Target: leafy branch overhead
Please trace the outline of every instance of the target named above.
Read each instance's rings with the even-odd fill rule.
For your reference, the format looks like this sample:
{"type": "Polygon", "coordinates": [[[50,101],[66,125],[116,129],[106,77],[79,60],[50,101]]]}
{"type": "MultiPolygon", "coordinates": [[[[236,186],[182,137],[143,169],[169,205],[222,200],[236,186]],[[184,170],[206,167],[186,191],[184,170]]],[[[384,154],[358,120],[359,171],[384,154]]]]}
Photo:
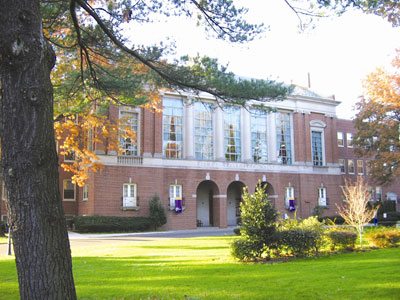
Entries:
{"type": "Polygon", "coordinates": [[[76,65],[72,73],[67,74],[67,87],[59,87],[64,96],[75,96],[78,90],[89,92],[94,88],[104,97],[123,104],[144,104],[146,97],[138,98],[136,94],[145,95],[147,90],[153,91],[162,87],[207,92],[225,101],[242,103],[246,100],[251,99],[266,101],[281,98],[291,91],[289,87],[271,80],[248,80],[239,78],[218,64],[217,60],[205,57],[197,57],[190,60],[187,56],[169,63],[164,56],[172,50],[170,46],[160,45],[148,47],[134,45],[123,36],[123,25],[133,29],[135,24],[149,22],[157,15],[185,15],[189,17],[197,16],[199,22],[205,24],[208,31],[218,38],[240,43],[251,40],[263,30],[263,26],[250,24],[243,19],[246,9],[235,7],[232,1],[215,0],[211,1],[178,1],[174,0],[166,1],[137,2],[127,1],[95,1],[73,0],[68,6],[63,2],[44,1],[43,8],[46,18],[44,27],[47,38],[58,49],[63,52],[66,64],[71,59],[76,59],[80,65],[76,65]],[[129,72],[133,69],[139,69],[143,72],[129,72]]]}

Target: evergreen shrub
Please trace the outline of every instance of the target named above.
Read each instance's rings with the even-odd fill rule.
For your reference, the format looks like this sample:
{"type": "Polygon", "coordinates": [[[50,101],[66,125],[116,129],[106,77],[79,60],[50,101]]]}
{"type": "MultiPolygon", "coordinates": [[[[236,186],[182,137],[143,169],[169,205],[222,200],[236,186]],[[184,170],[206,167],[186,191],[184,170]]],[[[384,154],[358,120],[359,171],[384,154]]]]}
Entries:
{"type": "Polygon", "coordinates": [[[124,217],[102,216],[79,216],[74,218],[74,230],[78,232],[94,232],[92,233],[101,232],[131,232],[144,231],[149,230],[152,223],[151,219],[148,217],[124,217]]]}
{"type": "Polygon", "coordinates": [[[273,249],[277,248],[276,237],[276,221],[277,215],[276,211],[269,200],[265,191],[265,187],[258,185],[254,194],[249,194],[246,188],[243,192],[242,198],[243,200],[240,205],[241,218],[240,235],[240,239],[231,244],[232,250],[232,255],[240,260],[256,260],[269,259],[273,249]]]}
{"type": "Polygon", "coordinates": [[[345,249],[350,250],[354,249],[355,243],[357,239],[357,233],[353,231],[349,230],[333,228],[334,229],[329,229],[326,234],[331,250],[340,249],[345,249]]]}
{"type": "Polygon", "coordinates": [[[157,230],[157,228],[167,223],[167,219],[164,207],[162,205],[160,199],[158,195],[154,195],[150,201],[149,203],[150,219],[152,223],[154,230],[157,230]]]}

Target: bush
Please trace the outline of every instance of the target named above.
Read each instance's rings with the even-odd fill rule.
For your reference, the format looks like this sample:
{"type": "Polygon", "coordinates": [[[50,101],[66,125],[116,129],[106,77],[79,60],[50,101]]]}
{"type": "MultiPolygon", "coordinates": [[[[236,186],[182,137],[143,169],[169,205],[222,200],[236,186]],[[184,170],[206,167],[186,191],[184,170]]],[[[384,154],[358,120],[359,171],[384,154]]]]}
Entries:
{"type": "Polygon", "coordinates": [[[235,235],[240,235],[241,234],[240,229],[238,226],[236,229],[235,227],[233,231],[235,235]]]}
{"type": "Polygon", "coordinates": [[[241,222],[240,231],[241,239],[232,243],[232,255],[240,260],[256,260],[268,258],[271,249],[276,248],[276,240],[275,236],[276,230],[276,221],[277,213],[268,199],[264,187],[258,185],[254,194],[250,194],[245,189],[242,196],[243,200],[240,206],[241,216],[240,214],[241,222]]]}
{"type": "Polygon", "coordinates": [[[127,232],[144,231],[149,230],[152,223],[149,217],[121,217],[99,216],[79,216],[74,218],[74,225],[75,231],[82,232],[127,232]]]}
{"type": "Polygon", "coordinates": [[[157,230],[157,228],[167,223],[167,219],[166,215],[165,210],[160,201],[160,199],[158,195],[154,195],[156,196],[153,196],[149,203],[150,217],[154,230],[157,230]]]}
{"type": "Polygon", "coordinates": [[[236,258],[242,261],[252,261],[256,260],[259,256],[259,252],[254,250],[258,248],[252,241],[251,241],[243,239],[236,239],[231,245],[231,254],[236,258]]]}
{"type": "Polygon", "coordinates": [[[366,239],[374,246],[381,248],[394,247],[398,246],[398,243],[400,243],[400,230],[395,228],[376,228],[378,229],[373,229],[368,231],[366,234],[366,239]]]}
{"type": "Polygon", "coordinates": [[[279,232],[280,245],[287,250],[292,255],[300,257],[309,255],[313,250],[317,255],[318,244],[321,237],[318,231],[310,229],[292,228],[294,229],[283,230],[279,232]]]}
{"type": "Polygon", "coordinates": [[[357,233],[353,231],[341,229],[334,228],[327,231],[326,235],[331,246],[331,250],[335,250],[337,246],[338,248],[342,249],[346,249],[350,250],[354,249],[354,246],[357,239],[357,233]]]}
{"type": "MultiPolygon", "coordinates": [[[[379,215],[378,213],[378,224],[381,225],[388,226],[392,226],[396,224],[396,222],[400,220],[400,212],[390,211],[388,212],[386,212],[386,218],[383,218],[383,214],[379,215]]],[[[385,201],[388,202],[394,202],[392,201],[385,201]]]]}
{"type": "Polygon", "coordinates": [[[331,224],[341,225],[345,223],[344,218],[339,215],[334,215],[332,216],[327,216],[318,218],[319,221],[328,224],[328,225],[331,224]]]}

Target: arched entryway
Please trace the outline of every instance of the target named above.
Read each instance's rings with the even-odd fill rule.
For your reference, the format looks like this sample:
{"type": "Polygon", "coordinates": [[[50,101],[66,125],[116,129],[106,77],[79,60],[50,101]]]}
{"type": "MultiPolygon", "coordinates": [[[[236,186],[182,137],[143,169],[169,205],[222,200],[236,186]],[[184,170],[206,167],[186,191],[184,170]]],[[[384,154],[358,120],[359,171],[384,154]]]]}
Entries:
{"type": "Polygon", "coordinates": [[[237,182],[233,182],[228,186],[227,193],[227,225],[230,226],[236,226],[237,224],[238,217],[240,217],[240,203],[242,199],[243,188],[245,187],[244,183],[243,183],[239,181],[235,181],[237,182]]]}
{"type": "Polygon", "coordinates": [[[197,220],[197,226],[215,226],[220,225],[218,221],[219,217],[218,211],[216,208],[217,204],[214,200],[214,196],[219,196],[219,190],[215,182],[210,180],[206,180],[201,182],[198,186],[196,192],[196,198],[197,220]]]}

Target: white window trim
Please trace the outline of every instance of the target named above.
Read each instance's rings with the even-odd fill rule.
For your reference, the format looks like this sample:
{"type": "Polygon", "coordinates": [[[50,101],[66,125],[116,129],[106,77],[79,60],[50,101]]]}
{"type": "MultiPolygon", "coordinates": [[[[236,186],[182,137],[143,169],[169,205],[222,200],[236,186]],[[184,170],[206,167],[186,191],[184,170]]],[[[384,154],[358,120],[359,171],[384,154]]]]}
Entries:
{"type": "Polygon", "coordinates": [[[74,184],[72,183],[72,179],[64,179],[63,182],[63,201],[69,202],[73,202],[76,201],[76,185],[74,184]],[[64,182],[66,181],[71,181],[72,185],[73,184],[74,188],[74,196],[73,200],[72,198],[64,198],[64,182]]]}
{"type": "Polygon", "coordinates": [[[170,210],[174,210],[175,208],[175,200],[183,200],[182,194],[183,195],[182,185],[178,184],[171,184],[169,187],[169,204],[170,210]],[[179,190],[180,194],[178,196],[177,192],[177,188],[179,185],[179,190]],[[171,187],[173,191],[171,194],[171,189],[171,187]]]}
{"type": "Polygon", "coordinates": [[[326,207],[327,205],[327,194],[326,187],[319,187],[318,190],[318,205],[321,206],[326,207]]]}
{"type": "Polygon", "coordinates": [[[325,132],[326,125],[323,121],[317,120],[311,120],[310,123],[310,131],[311,159],[311,163],[312,163],[314,167],[319,167],[314,165],[312,149],[313,149],[312,140],[312,132],[320,132],[321,134],[321,140],[322,146],[321,144],[322,152],[322,166],[325,166],[326,164],[325,144],[325,136],[324,132],[325,132]]]}
{"type": "Polygon", "coordinates": [[[135,157],[140,156],[141,150],[141,142],[140,144],[141,138],[141,109],[137,107],[135,108],[130,107],[126,106],[122,106],[119,108],[119,112],[118,117],[120,120],[122,117],[122,113],[125,112],[136,113],[138,116],[138,128],[136,134],[137,156],[135,157]]]}
{"type": "Polygon", "coordinates": [[[354,160],[352,159],[348,159],[347,162],[347,168],[348,174],[350,174],[354,175],[356,170],[356,165],[355,167],[354,160]],[[351,160],[353,163],[353,172],[350,172],[349,163],[351,160]]]}
{"type": "Polygon", "coordinates": [[[88,201],[89,190],[89,186],[87,184],[83,186],[82,191],[82,201],[88,201]]]}
{"type": "Polygon", "coordinates": [[[337,143],[338,147],[339,147],[343,148],[344,146],[344,139],[345,135],[344,132],[338,131],[337,134],[337,143]],[[341,141],[342,139],[342,143],[340,146],[339,142],[340,138],[339,140],[339,134],[343,135],[342,136],[341,141]]]}
{"type": "Polygon", "coordinates": [[[288,187],[285,187],[285,207],[288,208],[289,208],[289,200],[295,200],[294,193],[294,187],[290,186],[286,186],[288,187]]]}
{"type": "Polygon", "coordinates": [[[341,166],[340,161],[344,162],[343,163],[343,166],[344,170],[345,171],[340,170],[342,175],[343,174],[346,174],[346,160],[344,159],[340,159],[338,160],[339,166],[340,169],[341,169],[342,164],[341,166]]]}
{"type": "Polygon", "coordinates": [[[131,208],[136,208],[138,207],[137,198],[137,184],[133,183],[124,183],[122,189],[122,206],[124,209],[131,208]],[[129,186],[130,187],[129,190],[131,191],[133,186],[134,193],[134,197],[125,197],[124,194],[125,186],[129,186]],[[131,202],[132,200],[133,205],[126,205],[126,203],[129,198],[132,198],[131,202]]]}
{"type": "Polygon", "coordinates": [[[346,133],[346,144],[348,148],[353,148],[353,144],[352,146],[353,140],[353,134],[351,133],[346,133]],[[349,145],[349,138],[347,137],[351,136],[351,145],[349,145]]]}

